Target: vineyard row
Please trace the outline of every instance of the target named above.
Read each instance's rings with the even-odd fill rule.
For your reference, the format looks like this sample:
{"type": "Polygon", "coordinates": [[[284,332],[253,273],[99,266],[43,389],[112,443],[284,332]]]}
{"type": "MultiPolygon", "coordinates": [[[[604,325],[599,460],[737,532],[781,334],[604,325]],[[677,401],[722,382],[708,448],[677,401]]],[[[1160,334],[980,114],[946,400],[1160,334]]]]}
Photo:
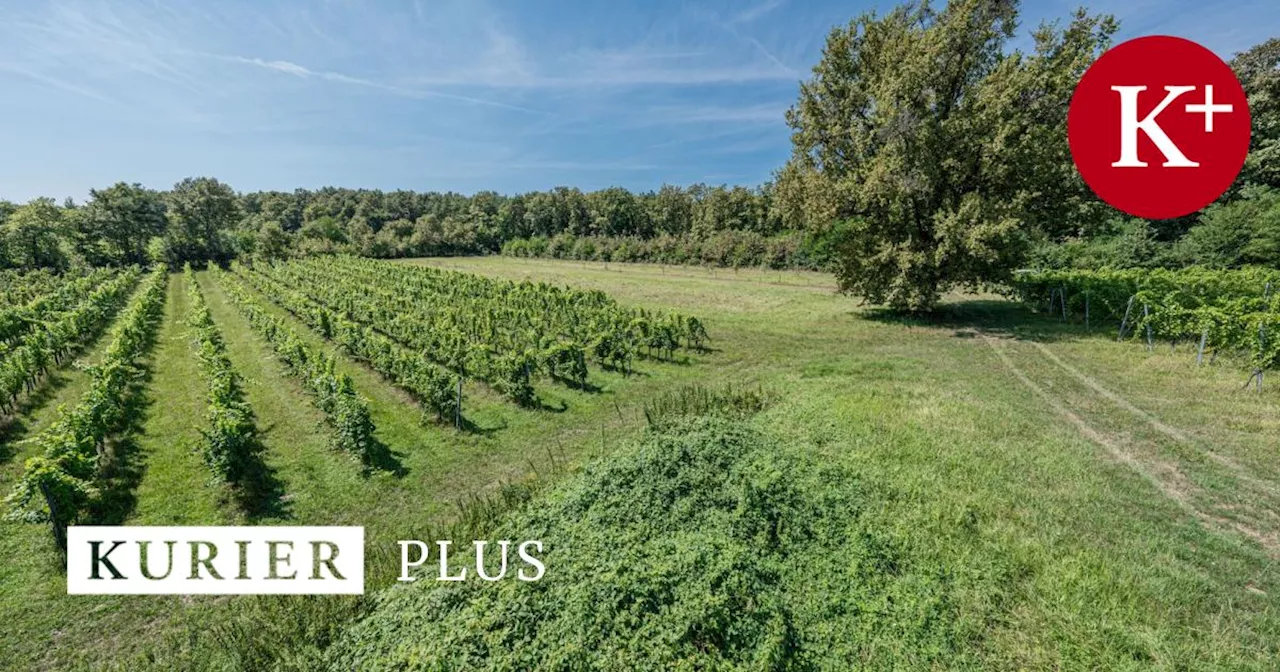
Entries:
{"type": "Polygon", "coordinates": [[[1255,376],[1280,364],[1280,293],[1280,272],[1266,269],[1214,270],[1192,268],[1178,271],[1161,270],[1047,271],[1023,272],[1016,277],[1013,288],[1020,300],[1064,317],[1080,316],[1088,326],[1106,324],[1116,327],[1118,338],[1145,338],[1149,346],[1157,339],[1173,342],[1186,341],[1197,343],[1197,359],[1202,362],[1205,353],[1246,354],[1255,376]]]}
{"type": "Polygon", "coordinates": [[[283,320],[269,313],[242,283],[230,274],[215,268],[211,272],[232,303],[246,319],[254,330],[271,346],[288,373],[300,380],[315,406],[323,412],[330,429],[330,443],[333,448],[357,457],[367,468],[377,464],[377,443],[373,436],[375,429],[366,400],[357,394],[352,380],[349,375],[336,373],[336,360],[327,353],[311,347],[283,320]]]}
{"type": "Polygon", "coordinates": [[[113,329],[110,343],[100,363],[89,368],[90,386],[74,408],[62,410],[56,421],[34,439],[43,454],[27,459],[23,475],[7,500],[13,516],[30,520],[49,521],[59,547],[66,548],[66,526],[89,519],[94,508],[102,503],[104,473],[108,466],[110,440],[127,426],[129,409],[138,390],[135,384],[141,372],[138,361],[152,342],[163,311],[168,273],[164,267],[158,266],[144,279],[142,287],[124,311],[113,329]]]}

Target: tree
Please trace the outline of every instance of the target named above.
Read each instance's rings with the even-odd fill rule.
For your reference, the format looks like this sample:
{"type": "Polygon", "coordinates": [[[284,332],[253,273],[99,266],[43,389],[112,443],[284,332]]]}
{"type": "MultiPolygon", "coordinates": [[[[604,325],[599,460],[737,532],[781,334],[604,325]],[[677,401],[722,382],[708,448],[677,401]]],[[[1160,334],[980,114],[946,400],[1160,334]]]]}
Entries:
{"type": "Polygon", "coordinates": [[[117,265],[142,264],[147,261],[147,245],[151,238],[164,234],[167,224],[165,204],[160,194],[136,184],[128,184],[121,182],[103,190],[90,190],[90,199],[75,219],[75,244],[78,251],[93,265],[117,265]]]}
{"type": "Polygon", "coordinates": [[[1174,254],[1177,260],[1186,264],[1195,264],[1219,268],[1229,268],[1253,264],[1280,266],[1280,191],[1259,185],[1251,185],[1242,189],[1239,197],[1228,202],[1211,205],[1204,212],[1199,224],[1190,230],[1174,247],[1174,254]]]}
{"type": "Polygon", "coordinates": [[[843,220],[846,228],[838,247],[837,274],[841,291],[903,310],[929,310],[944,291],[957,286],[974,287],[1005,280],[1024,256],[1032,231],[1046,231],[1055,236],[1083,225],[1091,216],[1092,198],[1074,171],[1065,136],[1065,119],[1070,95],[1080,75],[1110,41],[1115,21],[1078,12],[1064,30],[1052,23],[1036,30],[1034,53],[1006,52],[1006,42],[1015,34],[1017,0],[955,0],[939,11],[926,2],[902,6],[882,18],[870,13],[830,32],[820,61],[786,118],[793,131],[793,157],[778,175],[777,196],[783,221],[822,231],[843,220]]]}
{"type": "Polygon", "coordinates": [[[651,207],[650,218],[653,224],[653,228],[659,233],[680,234],[688,232],[692,226],[693,214],[693,200],[685,190],[677,186],[664,184],[650,201],[651,207]]]}
{"type": "Polygon", "coordinates": [[[168,243],[170,262],[177,265],[185,262],[226,261],[233,252],[227,246],[223,233],[233,228],[240,219],[240,207],[235,192],[228,186],[213,178],[185,178],[167,195],[169,220],[168,243]]]}
{"type": "Polygon", "coordinates": [[[29,269],[45,267],[62,269],[66,264],[66,256],[62,248],[62,239],[64,223],[63,212],[51,198],[37,198],[13,211],[4,222],[4,236],[11,266],[29,269]]]}
{"type": "Polygon", "coordinates": [[[621,187],[612,187],[587,194],[587,200],[593,216],[593,228],[595,233],[611,236],[628,236],[637,235],[647,237],[652,234],[652,226],[647,214],[642,208],[639,202],[631,192],[621,187]]]}
{"type": "Polygon", "coordinates": [[[1231,64],[1245,89],[1252,118],[1252,130],[1251,149],[1238,182],[1243,185],[1258,184],[1280,189],[1280,38],[1272,38],[1236,56],[1231,64]]]}
{"type": "Polygon", "coordinates": [[[19,207],[11,202],[0,199],[0,268],[9,268],[12,264],[8,251],[7,235],[5,224],[8,218],[19,207]]]}

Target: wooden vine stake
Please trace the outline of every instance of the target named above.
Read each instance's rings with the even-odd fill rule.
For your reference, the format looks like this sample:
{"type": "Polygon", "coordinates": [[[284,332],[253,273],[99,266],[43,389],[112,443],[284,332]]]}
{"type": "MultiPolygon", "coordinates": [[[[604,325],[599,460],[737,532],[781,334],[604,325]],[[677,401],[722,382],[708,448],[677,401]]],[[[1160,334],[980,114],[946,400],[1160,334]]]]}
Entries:
{"type": "Polygon", "coordinates": [[[1149,319],[1149,310],[1148,305],[1144,303],[1143,306],[1143,310],[1145,327],[1147,344],[1147,350],[1150,351],[1153,349],[1153,343],[1152,328],[1149,319]]]}
{"type": "MultiPolygon", "coordinates": [[[[1260,353],[1265,353],[1266,347],[1266,324],[1265,320],[1260,320],[1259,327],[1259,349],[1260,353]]],[[[1262,368],[1263,364],[1259,363],[1257,370],[1257,378],[1256,391],[1260,393],[1262,386],[1264,373],[1262,368]]],[[[1270,287],[1270,283],[1268,283],[1265,291],[1269,295],[1270,287]]],[[[1265,354],[1261,356],[1265,357],[1265,354]]]]}
{"type": "Polygon", "coordinates": [[[67,548],[66,532],[67,524],[62,518],[55,499],[49,489],[47,483],[40,481],[39,486],[42,494],[50,511],[50,519],[52,530],[58,549],[65,553],[67,548]]]}
{"type": "Polygon", "coordinates": [[[1119,329],[1117,341],[1123,340],[1123,338],[1131,312],[1131,311],[1136,295],[1135,296],[1131,296],[1127,304],[1126,310],[1119,329]]]}

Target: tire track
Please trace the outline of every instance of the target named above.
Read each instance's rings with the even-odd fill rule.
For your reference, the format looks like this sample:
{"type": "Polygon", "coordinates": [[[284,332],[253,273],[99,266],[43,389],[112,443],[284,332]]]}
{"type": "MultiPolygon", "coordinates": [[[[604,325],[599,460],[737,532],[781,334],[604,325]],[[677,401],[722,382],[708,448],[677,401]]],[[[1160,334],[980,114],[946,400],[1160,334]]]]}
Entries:
{"type": "MultiPolygon", "coordinates": [[[[1081,383],[1108,400],[1144,421],[1157,431],[1180,443],[1193,445],[1197,443],[1191,436],[1179,429],[1165,423],[1151,413],[1140,408],[1119,394],[1105,387],[1095,379],[1067,363],[1041,343],[1032,341],[1031,344],[1050,361],[1074,377],[1081,383]]],[[[1280,496],[1280,491],[1275,484],[1258,478],[1250,474],[1248,469],[1233,459],[1215,451],[1210,447],[1201,445],[1200,448],[1205,456],[1232,471],[1237,479],[1273,496],[1280,496]]]]}
{"type": "Polygon", "coordinates": [[[1004,366],[1026,387],[1072,425],[1083,436],[1103,448],[1118,462],[1130,468],[1185,512],[1211,529],[1235,531],[1257,542],[1271,557],[1280,557],[1280,535],[1274,532],[1264,532],[1238,521],[1232,520],[1201,510],[1192,503],[1192,495],[1201,493],[1201,489],[1190,481],[1176,464],[1151,458],[1142,458],[1125,449],[1115,437],[1095,427],[1032,379],[1015,364],[992,337],[982,336],[982,340],[991,348],[1004,366]]]}

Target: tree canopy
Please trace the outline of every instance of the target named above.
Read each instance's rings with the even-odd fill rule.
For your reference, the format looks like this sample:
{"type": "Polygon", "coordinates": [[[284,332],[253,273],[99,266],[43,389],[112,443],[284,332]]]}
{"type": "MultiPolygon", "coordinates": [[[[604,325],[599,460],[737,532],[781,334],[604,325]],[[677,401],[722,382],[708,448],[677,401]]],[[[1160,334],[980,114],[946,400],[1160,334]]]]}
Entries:
{"type": "Polygon", "coordinates": [[[91,265],[114,265],[141,264],[147,261],[147,246],[150,240],[165,233],[167,224],[165,203],[160,194],[137,185],[120,182],[106,189],[90,191],[90,201],[74,217],[76,247],[91,265]]]}
{"type": "Polygon", "coordinates": [[[1017,24],[1017,2],[992,0],[955,0],[939,11],[927,2],[902,6],[882,17],[870,12],[830,32],[821,59],[786,117],[793,131],[793,157],[779,175],[778,193],[788,220],[818,227],[849,221],[839,249],[837,275],[844,292],[911,311],[931,308],[948,288],[1001,281],[1020,262],[1034,230],[1075,230],[1088,226],[1090,196],[1072,166],[1065,134],[1065,118],[1071,93],[1080,75],[1106,46],[1116,27],[1112,19],[1078,12],[1065,27],[1048,23],[1035,32],[1033,53],[1005,50],[1017,24]]]}
{"type": "Polygon", "coordinates": [[[1280,189],[1280,36],[1268,40],[1236,56],[1231,63],[1245,90],[1252,118],[1252,129],[1251,148],[1239,180],[1243,184],[1258,184],[1280,189]]]}

